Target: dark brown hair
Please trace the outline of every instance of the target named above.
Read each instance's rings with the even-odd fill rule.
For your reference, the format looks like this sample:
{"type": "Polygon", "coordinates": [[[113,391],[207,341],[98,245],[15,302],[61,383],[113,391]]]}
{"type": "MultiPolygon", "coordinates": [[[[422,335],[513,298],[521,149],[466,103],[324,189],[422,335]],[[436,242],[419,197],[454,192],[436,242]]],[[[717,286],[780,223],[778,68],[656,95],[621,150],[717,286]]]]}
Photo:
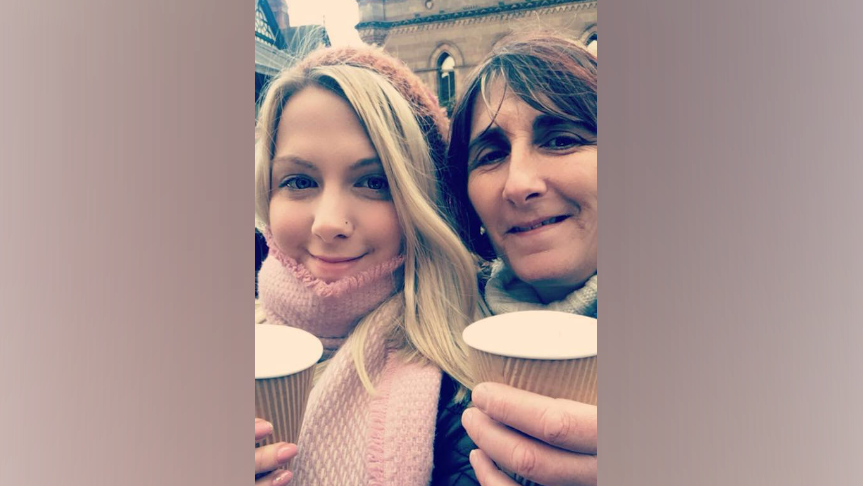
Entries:
{"type": "Polygon", "coordinates": [[[451,122],[451,133],[446,166],[439,174],[442,194],[455,220],[454,224],[467,247],[486,260],[494,259],[495,255],[488,238],[480,233],[481,221],[472,206],[467,194],[469,144],[474,107],[481,96],[485,96],[484,89],[491,82],[499,79],[504,81],[506,88],[539,112],[584,124],[596,134],[597,126],[597,60],[578,41],[550,32],[514,35],[501,40],[487,57],[477,67],[467,79],[464,93],[454,109],[451,122]]]}

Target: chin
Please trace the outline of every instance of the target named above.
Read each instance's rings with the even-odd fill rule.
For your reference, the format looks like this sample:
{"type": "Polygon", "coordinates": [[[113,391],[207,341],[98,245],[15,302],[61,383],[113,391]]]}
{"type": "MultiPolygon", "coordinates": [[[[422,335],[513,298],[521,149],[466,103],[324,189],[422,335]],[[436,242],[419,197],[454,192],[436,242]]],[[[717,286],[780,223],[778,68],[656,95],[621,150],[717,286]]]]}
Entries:
{"type": "Polygon", "coordinates": [[[596,272],[595,267],[591,270],[585,262],[572,261],[567,262],[562,258],[551,255],[538,255],[519,259],[517,263],[509,261],[508,265],[519,279],[534,287],[545,287],[549,286],[562,287],[571,287],[573,291],[578,288],[596,272]]]}

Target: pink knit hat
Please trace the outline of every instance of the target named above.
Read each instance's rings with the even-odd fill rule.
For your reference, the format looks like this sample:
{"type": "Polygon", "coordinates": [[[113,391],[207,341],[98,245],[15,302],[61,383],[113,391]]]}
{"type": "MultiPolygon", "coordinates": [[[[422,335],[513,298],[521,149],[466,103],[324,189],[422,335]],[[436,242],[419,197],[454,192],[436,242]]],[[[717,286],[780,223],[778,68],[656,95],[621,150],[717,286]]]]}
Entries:
{"type": "Polygon", "coordinates": [[[368,69],[384,76],[411,105],[430,150],[431,155],[436,167],[442,168],[445,162],[449,127],[449,122],[444,109],[440,107],[437,98],[421,80],[400,60],[393,57],[378,47],[365,46],[346,46],[322,48],[313,52],[297,65],[295,69],[300,69],[303,74],[318,66],[349,65],[368,69]]]}

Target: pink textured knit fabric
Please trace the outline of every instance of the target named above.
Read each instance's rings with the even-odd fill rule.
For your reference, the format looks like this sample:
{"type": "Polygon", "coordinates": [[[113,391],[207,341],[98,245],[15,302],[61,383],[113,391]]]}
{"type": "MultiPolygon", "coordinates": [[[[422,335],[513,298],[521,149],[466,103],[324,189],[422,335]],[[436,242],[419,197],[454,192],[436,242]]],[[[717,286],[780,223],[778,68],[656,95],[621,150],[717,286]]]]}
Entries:
{"type": "Polygon", "coordinates": [[[368,453],[370,486],[426,485],[430,482],[433,465],[433,446],[437,414],[438,397],[441,383],[441,373],[435,366],[400,363],[394,354],[389,354],[382,378],[379,393],[373,400],[370,408],[372,419],[370,429],[371,435],[368,453]]]}
{"type": "Polygon", "coordinates": [[[278,251],[272,238],[271,232],[267,229],[264,233],[270,252],[259,270],[259,294],[268,322],[279,323],[307,330],[321,339],[325,349],[323,358],[327,359],[340,347],[355,324],[388,297],[395,293],[395,288],[401,281],[396,271],[404,261],[401,257],[385,262],[357,275],[344,278],[332,283],[326,283],[316,278],[302,265],[278,251]]]}
{"type": "MultiPolygon", "coordinates": [[[[360,380],[349,348],[341,348],[336,351],[311,393],[298,445],[300,454],[293,460],[294,486],[423,486],[429,484],[433,463],[433,446],[441,372],[433,365],[403,362],[388,346],[384,333],[389,323],[401,318],[400,305],[387,305],[372,324],[364,349],[366,368],[377,392],[373,395],[368,394],[360,380]]],[[[341,344],[358,320],[370,312],[355,313],[360,309],[378,307],[396,288],[393,272],[402,262],[398,259],[368,273],[327,284],[313,277],[304,267],[272,247],[259,275],[259,295],[270,322],[284,323],[305,329],[315,334],[337,334],[329,337],[331,344],[341,344]],[[334,318],[335,313],[343,318],[342,323],[334,318]]]]}

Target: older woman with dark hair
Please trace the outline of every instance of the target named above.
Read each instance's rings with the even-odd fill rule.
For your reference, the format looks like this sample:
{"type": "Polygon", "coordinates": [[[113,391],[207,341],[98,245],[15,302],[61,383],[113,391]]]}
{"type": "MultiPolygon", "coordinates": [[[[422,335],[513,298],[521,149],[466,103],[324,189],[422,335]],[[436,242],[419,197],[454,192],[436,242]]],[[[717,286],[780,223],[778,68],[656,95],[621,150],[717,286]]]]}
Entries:
{"type": "MultiPolygon", "coordinates": [[[[467,246],[486,261],[483,298],[491,314],[533,309],[548,309],[597,317],[597,59],[574,40],[555,35],[535,34],[502,41],[473,73],[453,114],[447,167],[440,175],[441,186],[456,214],[456,223],[467,246]]],[[[597,479],[597,407],[528,393],[502,385],[487,383],[475,387],[472,397],[475,406],[462,415],[463,426],[479,448],[470,458],[478,480],[485,486],[516,484],[493,464],[545,485],[595,484],[597,479]]]]}

